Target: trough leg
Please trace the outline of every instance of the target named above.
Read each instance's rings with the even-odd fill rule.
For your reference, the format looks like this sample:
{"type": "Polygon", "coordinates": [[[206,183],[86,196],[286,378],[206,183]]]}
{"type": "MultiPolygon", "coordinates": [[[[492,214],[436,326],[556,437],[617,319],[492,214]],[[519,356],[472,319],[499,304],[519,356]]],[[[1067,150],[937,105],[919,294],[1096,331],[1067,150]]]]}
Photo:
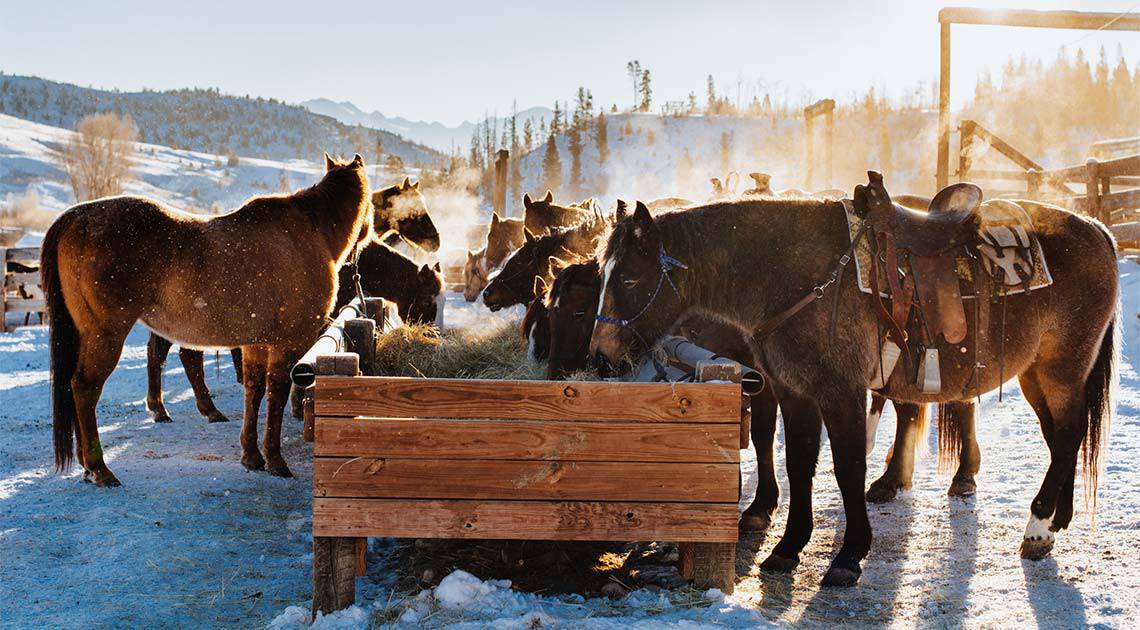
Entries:
{"type": "Polygon", "coordinates": [[[736,576],[735,566],[736,552],[736,543],[690,543],[692,558],[692,579],[694,588],[701,589],[717,588],[726,594],[733,594],[736,576]]]}
{"type": "Polygon", "coordinates": [[[326,614],[352,606],[355,602],[355,583],[357,563],[357,543],[360,539],[348,537],[313,537],[313,591],[312,614],[314,620],[318,612],[326,614]]]}

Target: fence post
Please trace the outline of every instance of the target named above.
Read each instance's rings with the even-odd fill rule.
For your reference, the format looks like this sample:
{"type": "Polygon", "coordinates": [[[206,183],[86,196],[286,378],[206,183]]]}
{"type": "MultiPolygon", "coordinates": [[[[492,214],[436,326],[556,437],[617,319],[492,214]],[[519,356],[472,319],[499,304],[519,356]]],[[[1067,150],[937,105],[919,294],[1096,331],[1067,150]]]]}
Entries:
{"type": "Polygon", "coordinates": [[[968,181],[969,173],[971,166],[970,154],[972,150],[973,137],[974,133],[974,123],[970,120],[962,120],[959,126],[960,143],[958,175],[960,182],[968,181]]]}
{"type": "Polygon", "coordinates": [[[1040,195],[1040,186],[1042,177],[1042,173],[1036,169],[1027,169],[1027,195],[1030,200],[1038,200],[1040,195]]]}
{"type": "Polygon", "coordinates": [[[507,149],[500,149],[497,154],[497,158],[495,164],[495,185],[493,199],[493,210],[502,217],[506,217],[506,202],[507,166],[510,154],[507,149]]]}
{"type": "Polygon", "coordinates": [[[939,191],[948,185],[949,175],[949,160],[950,76],[951,22],[940,21],[940,63],[938,132],[936,186],[939,191]]]}
{"type": "Polygon", "coordinates": [[[1086,213],[1091,217],[1099,219],[1107,225],[1108,221],[1101,217],[1099,186],[1100,182],[1099,171],[1099,162],[1094,158],[1089,158],[1086,163],[1086,213]]]}
{"type": "Polygon", "coordinates": [[[813,141],[813,119],[805,110],[805,149],[806,171],[805,190],[813,190],[814,170],[813,141]]]}
{"type": "MultiPolygon", "coordinates": [[[[826,179],[826,188],[833,188],[833,148],[834,126],[834,110],[830,108],[827,112],[825,122],[825,151],[826,169],[825,173],[826,179]]],[[[889,173],[891,169],[887,168],[885,172],[889,173]]]]}

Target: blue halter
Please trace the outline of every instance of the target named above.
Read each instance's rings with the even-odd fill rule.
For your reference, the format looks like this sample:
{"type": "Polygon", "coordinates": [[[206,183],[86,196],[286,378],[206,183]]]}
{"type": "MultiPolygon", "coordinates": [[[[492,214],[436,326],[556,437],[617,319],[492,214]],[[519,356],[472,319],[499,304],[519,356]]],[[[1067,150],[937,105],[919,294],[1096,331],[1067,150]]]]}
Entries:
{"type": "Polygon", "coordinates": [[[645,314],[656,300],[666,282],[677,296],[680,297],[680,293],[669,275],[670,271],[678,268],[687,270],[689,267],[681,261],[671,257],[666,252],[662,243],[659,247],[658,261],[660,273],[657,285],[653,293],[643,308],[631,318],[627,319],[614,318],[599,314],[595,318],[596,322],[615,325],[625,328],[630,328],[636,335],[636,331],[630,325],[645,314]]]}

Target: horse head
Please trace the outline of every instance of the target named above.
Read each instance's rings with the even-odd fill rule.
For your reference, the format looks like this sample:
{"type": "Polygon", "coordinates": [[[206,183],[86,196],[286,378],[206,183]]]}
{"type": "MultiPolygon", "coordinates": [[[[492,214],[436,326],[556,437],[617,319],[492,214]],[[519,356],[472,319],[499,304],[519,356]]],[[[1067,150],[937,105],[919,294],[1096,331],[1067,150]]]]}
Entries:
{"type": "Polygon", "coordinates": [[[603,258],[600,262],[602,273],[601,291],[593,334],[589,346],[589,355],[604,375],[623,362],[631,351],[645,351],[668,331],[684,309],[669,272],[682,264],[666,255],[659,228],[645,205],[639,201],[632,215],[626,216],[620,204],[618,214],[619,219],[608,240],[603,258]]]}
{"type": "Polygon", "coordinates": [[[492,275],[483,291],[483,301],[492,311],[518,304],[528,304],[535,296],[535,277],[547,278],[550,268],[550,258],[558,252],[559,246],[558,240],[552,234],[540,238],[524,228],[525,240],[524,244],[508,258],[499,271],[492,275]]]}
{"type": "Polygon", "coordinates": [[[438,306],[437,298],[443,290],[443,284],[440,265],[437,261],[433,267],[426,265],[421,266],[417,271],[416,278],[406,299],[397,304],[401,318],[406,322],[413,323],[432,323],[436,321],[438,306]]]}
{"type": "Polygon", "coordinates": [[[559,380],[578,370],[585,369],[588,364],[588,347],[594,327],[593,317],[597,312],[597,304],[601,289],[601,274],[597,258],[592,258],[583,262],[570,265],[558,274],[549,293],[546,307],[549,324],[549,358],[547,379],[559,380]]]}
{"type": "Polygon", "coordinates": [[[464,297],[467,302],[474,302],[486,286],[488,273],[485,254],[486,250],[482,249],[477,252],[468,251],[463,273],[464,281],[464,297]]]}
{"type": "Polygon", "coordinates": [[[440,237],[437,229],[428,212],[426,201],[420,191],[418,182],[413,183],[406,177],[402,183],[376,192],[372,197],[375,214],[374,218],[377,234],[384,236],[391,232],[398,234],[400,238],[428,252],[438,251],[440,244],[440,237]]]}

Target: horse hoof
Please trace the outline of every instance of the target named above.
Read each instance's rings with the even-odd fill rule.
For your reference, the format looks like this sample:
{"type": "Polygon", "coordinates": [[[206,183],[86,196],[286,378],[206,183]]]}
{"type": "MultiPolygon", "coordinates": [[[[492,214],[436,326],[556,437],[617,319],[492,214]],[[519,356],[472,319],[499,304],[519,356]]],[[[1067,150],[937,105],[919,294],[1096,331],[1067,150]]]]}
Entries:
{"type": "Polygon", "coordinates": [[[94,481],[95,486],[101,488],[110,488],[122,486],[121,482],[116,478],[114,474],[108,471],[106,474],[100,477],[96,477],[94,481]]]}
{"type": "Polygon", "coordinates": [[[282,464],[268,468],[268,471],[271,475],[284,478],[291,478],[294,476],[286,464],[282,464]]]}
{"type": "Polygon", "coordinates": [[[166,412],[162,412],[154,414],[153,419],[154,423],[172,423],[173,421],[172,417],[166,412]]]}
{"type": "Polygon", "coordinates": [[[798,557],[788,558],[780,556],[773,552],[761,563],[760,568],[765,571],[778,572],[791,572],[799,563],[798,557]]]}
{"type": "Polygon", "coordinates": [[[897,485],[881,480],[872,483],[866,494],[866,500],[871,503],[884,503],[893,500],[897,495],[899,488],[897,485]]]}
{"type": "Polygon", "coordinates": [[[976,484],[974,480],[958,479],[952,480],[952,483],[948,490],[948,496],[961,497],[966,497],[973,496],[976,492],[976,484]]]}
{"type": "Polygon", "coordinates": [[[219,411],[215,411],[207,415],[207,423],[215,423],[228,422],[231,420],[229,418],[219,411]]]}
{"type": "Polygon", "coordinates": [[[822,581],[823,586],[849,587],[854,586],[858,581],[862,571],[857,568],[843,567],[834,565],[829,568],[822,581]]]}
{"type": "Polygon", "coordinates": [[[770,514],[766,513],[757,513],[753,514],[745,513],[741,517],[739,523],[739,531],[744,534],[751,533],[762,533],[767,531],[771,525],[772,519],[770,514]]]}
{"type": "Polygon", "coordinates": [[[1024,538],[1020,547],[1020,554],[1023,559],[1034,560],[1040,560],[1047,556],[1052,550],[1054,543],[1053,539],[1036,539],[1024,538]]]}
{"type": "Polygon", "coordinates": [[[253,471],[260,471],[265,470],[265,461],[258,452],[254,454],[246,454],[242,456],[241,461],[242,465],[248,470],[253,471]]]}

